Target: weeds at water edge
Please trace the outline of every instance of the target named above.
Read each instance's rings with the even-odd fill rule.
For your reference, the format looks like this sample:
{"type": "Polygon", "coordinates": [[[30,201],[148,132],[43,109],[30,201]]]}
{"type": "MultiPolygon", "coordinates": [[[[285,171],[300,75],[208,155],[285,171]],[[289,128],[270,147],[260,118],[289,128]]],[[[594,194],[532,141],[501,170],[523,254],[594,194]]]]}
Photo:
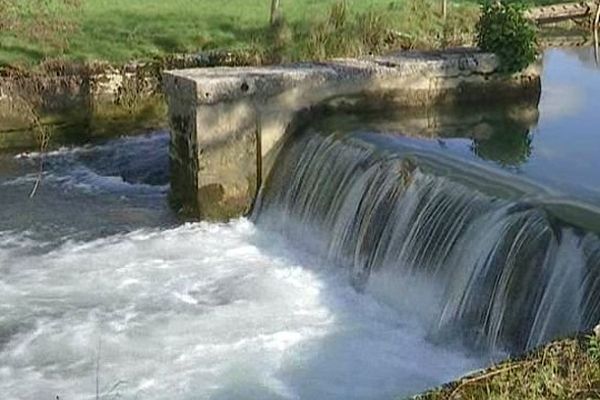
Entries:
{"type": "Polygon", "coordinates": [[[498,400],[521,399],[600,399],[600,335],[594,334],[556,341],[535,351],[520,359],[509,360],[480,374],[465,378],[429,393],[414,398],[418,400],[452,400],[459,399],[466,400],[485,399],[498,400]]]}

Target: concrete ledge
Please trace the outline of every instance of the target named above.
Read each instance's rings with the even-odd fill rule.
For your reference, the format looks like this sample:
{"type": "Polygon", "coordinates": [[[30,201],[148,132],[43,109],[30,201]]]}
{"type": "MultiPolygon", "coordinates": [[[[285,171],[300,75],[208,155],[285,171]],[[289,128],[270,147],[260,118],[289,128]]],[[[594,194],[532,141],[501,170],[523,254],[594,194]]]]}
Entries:
{"type": "Polygon", "coordinates": [[[277,152],[296,113],[324,102],[360,108],[399,107],[423,107],[438,103],[505,102],[513,99],[540,98],[540,66],[536,64],[515,75],[500,74],[498,61],[494,55],[463,50],[450,52],[402,53],[365,59],[342,59],[324,63],[308,63],[260,68],[221,68],[169,71],[164,74],[164,90],[168,98],[171,129],[172,197],[175,205],[187,213],[204,219],[221,220],[245,214],[250,211],[263,177],[268,173],[277,152]]]}

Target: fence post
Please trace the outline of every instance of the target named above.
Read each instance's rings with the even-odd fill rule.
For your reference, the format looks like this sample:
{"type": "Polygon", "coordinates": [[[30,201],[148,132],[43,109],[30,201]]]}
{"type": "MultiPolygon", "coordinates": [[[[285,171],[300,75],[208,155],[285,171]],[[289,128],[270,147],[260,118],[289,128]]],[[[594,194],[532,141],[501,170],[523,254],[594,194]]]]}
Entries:
{"type": "Polygon", "coordinates": [[[280,0],[272,0],[271,3],[271,7],[270,24],[272,25],[276,22],[279,17],[280,0]]]}

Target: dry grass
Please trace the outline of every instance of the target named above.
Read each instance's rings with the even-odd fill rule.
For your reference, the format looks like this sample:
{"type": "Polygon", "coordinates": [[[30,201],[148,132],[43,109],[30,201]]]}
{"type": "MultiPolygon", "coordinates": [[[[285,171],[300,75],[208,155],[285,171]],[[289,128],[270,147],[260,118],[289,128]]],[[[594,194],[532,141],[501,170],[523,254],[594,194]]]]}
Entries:
{"type": "Polygon", "coordinates": [[[600,336],[590,335],[557,341],[535,351],[520,359],[510,360],[479,374],[459,380],[440,389],[414,398],[420,400],[473,400],[488,399],[492,400],[527,399],[535,400],[566,399],[600,399],[600,336]]]}

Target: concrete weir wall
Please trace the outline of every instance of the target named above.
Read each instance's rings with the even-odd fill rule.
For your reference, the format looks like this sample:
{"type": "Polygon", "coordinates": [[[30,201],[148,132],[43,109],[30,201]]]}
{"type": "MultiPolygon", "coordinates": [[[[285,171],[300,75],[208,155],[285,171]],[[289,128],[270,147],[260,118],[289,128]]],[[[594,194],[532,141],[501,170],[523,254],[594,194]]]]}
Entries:
{"type": "Polygon", "coordinates": [[[255,68],[208,68],[167,71],[163,82],[168,101],[171,135],[172,201],[186,214],[208,220],[224,220],[249,213],[263,179],[268,173],[292,121],[298,113],[324,103],[354,104],[358,109],[383,107],[425,107],[437,103],[502,102],[540,96],[540,65],[536,64],[517,74],[509,75],[499,72],[499,63],[494,55],[461,50],[452,52],[422,53],[405,52],[383,57],[335,60],[324,63],[311,63],[255,68]]]}

